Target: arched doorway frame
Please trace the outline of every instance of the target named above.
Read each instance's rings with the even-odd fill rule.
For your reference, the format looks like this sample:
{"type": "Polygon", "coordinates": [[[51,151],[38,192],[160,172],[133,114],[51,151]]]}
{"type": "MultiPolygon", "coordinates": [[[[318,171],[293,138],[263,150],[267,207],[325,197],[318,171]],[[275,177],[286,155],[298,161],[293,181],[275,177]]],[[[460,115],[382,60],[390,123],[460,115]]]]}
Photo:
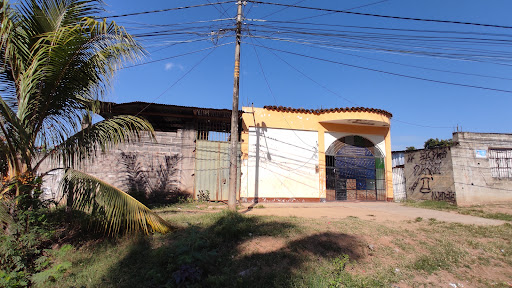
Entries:
{"type": "Polygon", "coordinates": [[[382,201],[386,201],[385,173],[384,154],[371,140],[359,135],[348,135],[338,139],[331,144],[325,152],[326,174],[326,187],[328,194],[327,200],[359,200],[382,201]]]}

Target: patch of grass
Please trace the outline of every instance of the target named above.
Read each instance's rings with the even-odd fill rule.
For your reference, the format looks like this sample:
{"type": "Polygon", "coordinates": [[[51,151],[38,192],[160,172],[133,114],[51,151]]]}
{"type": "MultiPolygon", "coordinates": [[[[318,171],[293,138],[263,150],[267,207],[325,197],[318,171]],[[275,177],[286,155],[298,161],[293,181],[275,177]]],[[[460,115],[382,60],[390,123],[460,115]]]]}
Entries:
{"type": "Polygon", "coordinates": [[[457,206],[451,203],[442,201],[434,201],[430,200],[418,201],[407,200],[407,201],[403,203],[403,205],[413,207],[419,208],[430,209],[446,211],[451,211],[456,210],[459,208],[457,206]]]}
{"type": "Polygon", "coordinates": [[[299,217],[249,216],[228,211],[215,212],[193,211],[170,213],[163,209],[161,215],[176,226],[177,230],[170,234],[122,238],[97,242],[75,248],[54,259],[52,265],[68,262],[72,263],[65,273],[57,275],[54,283],[49,276],[41,287],[132,287],[135,283],[142,287],[388,287],[392,285],[414,287],[430,286],[437,287],[446,284],[446,277],[469,280],[472,287],[484,287],[490,280],[500,283],[512,277],[512,242],[512,225],[490,226],[467,225],[422,219],[419,223],[412,225],[407,222],[387,222],[383,223],[352,217],[338,220],[308,219],[299,217]],[[491,265],[502,272],[492,279],[479,269],[480,265],[491,265]],[[368,243],[377,248],[370,251],[368,243]]]}
{"type": "Polygon", "coordinates": [[[439,270],[449,270],[460,266],[467,254],[467,252],[457,247],[453,242],[449,241],[443,240],[427,246],[429,253],[420,256],[413,262],[412,267],[416,270],[422,271],[426,272],[430,274],[439,270]]]}
{"type": "Polygon", "coordinates": [[[344,254],[332,260],[332,269],[330,273],[326,275],[329,280],[327,287],[352,287],[356,288],[359,287],[363,288],[370,287],[385,287],[397,281],[397,277],[392,273],[390,269],[385,269],[371,275],[355,274],[350,273],[347,268],[356,263],[351,263],[348,255],[344,254]]]}
{"type": "Polygon", "coordinates": [[[508,221],[512,221],[512,214],[502,213],[485,212],[484,210],[480,209],[465,208],[461,208],[459,212],[460,214],[469,215],[485,218],[492,219],[508,221]]]}
{"type": "Polygon", "coordinates": [[[273,217],[246,216],[228,211],[223,212],[171,217],[173,221],[181,217],[180,229],[172,234],[142,237],[137,240],[123,240],[127,244],[107,248],[114,254],[109,257],[112,261],[103,262],[96,255],[105,254],[100,251],[92,251],[79,260],[88,267],[83,271],[84,266],[73,266],[67,279],[57,281],[55,286],[90,286],[92,282],[94,287],[132,287],[133,282],[142,287],[180,286],[189,287],[275,287],[279,283],[286,283],[311,261],[316,262],[320,259],[329,258],[346,251],[356,259],[360,258],[359,251],[353,252],[344,243],[361,246],[354,237],[345,234],[333,233],[308,234],[285,241],[286,246],[270,252],[241,253],[241,244],[262,237],[263,239],[278,238],[286,239],[303,231],[291,220],[285,220],[273,217]],[[105,271],[105,274],[93,273],[94,270],[105,271]]]}
{"type": "Polygon", "coordinates": [[[417,217],[416,219],[415,217],[415,222],[420,222],[424,219],[421,217],[417,217]]]}
{"type": "MultiPolygon", "coordinates": [[[[412,207],[445,211],[454,211],[460,214],[467,215],[475,216],[484,218],[500,220],[508,221],[512,221],[512,214],[506,213],[496,212],[492,212],[486,211],[486,205],[473,206],[467,207],[459,207],[451,203],[442,201],[434,201],[430,200],[420,201],[406,200],[408,201],[403,202],[403,205],[412,207]]],[[[494,205],[487,205],[491,207],[494,205]]]]}

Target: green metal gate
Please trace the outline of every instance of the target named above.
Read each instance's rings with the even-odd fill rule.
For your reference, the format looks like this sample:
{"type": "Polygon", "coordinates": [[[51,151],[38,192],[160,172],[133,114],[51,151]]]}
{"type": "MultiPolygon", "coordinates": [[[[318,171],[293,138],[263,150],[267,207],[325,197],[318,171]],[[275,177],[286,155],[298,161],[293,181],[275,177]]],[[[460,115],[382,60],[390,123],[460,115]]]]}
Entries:
{"type": "MultiPolygon", "coordinates": [[[[210,201],[228,201],[229,185],[229,142],[221,142],[214,141],[196,140],[195,163],[195,196],[196,200],[201,190],[204,193],[209,193],[210,201]]],[[[240,145],[239,143],[238,150],[237,197],[238,198],[240,186],[240,175],[241,168],[240,145]]]]}

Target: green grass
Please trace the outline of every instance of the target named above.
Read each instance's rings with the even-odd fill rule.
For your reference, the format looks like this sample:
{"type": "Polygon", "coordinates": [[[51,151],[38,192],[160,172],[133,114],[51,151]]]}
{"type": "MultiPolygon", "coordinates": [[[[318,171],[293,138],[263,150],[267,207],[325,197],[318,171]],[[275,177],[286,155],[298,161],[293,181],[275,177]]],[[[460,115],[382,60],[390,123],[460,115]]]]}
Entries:
{"type": "MultiPolygon", "coordinates": [[[[53,269],[47,273],[55,276],[46,278],[39,287],[133,287],[135,282],[140,287],[385,287],[406,285],[412,287],[420,287],[441,271],[452,274],[454,280],[471,279],[472,286],[483,287],[492,280],[480,275],[476,265],[503,267],[503,271],[512,271],[512,225],[490,226],[464,225],[437,221],[403,222],[399,224],[383,223],[352,217],[338,220],[308,219],[297,217],[252,216],[224,211],[212,213],[198,209],[193,213],[161,208],[161,215],[174,224],[178,229],[170,234],[97,240],[78,243],[65,253],[56,252],[51,254],[53,269]],[[63,271],[56,267],[61,263],[72,263],[63,271]],[[461,273],[462,268],[467,269],[467,274],[461,273]]],[[[503,272],[505,276],[512,277],[512,272],[503,272]]],[[[439,279],[439,283],[446,284],[444,279],[439,279]]]]}
{"type": "Polygon", "coordinates": [[[424,200],[426,201],[416,201],[408,200],[402,204],[406,206],[414,207],[418,208],[431,209],[437,210],[450,211],[457,210],[458,208],[457,206],[448,202],[440,201],[424,200]]]}
{"type": "Polygon", "coordinates": [[[512,221],[512,214],[486,212],[480,209],[470,208],[462,208],[459,212],[460,214],[476,216],[484,218],[501,220],[508,221],[512,221]]]}
{"type": "Polygon", "coordinates": [[[459,207],[451,203],[442,201],[431,201],[433,200],[417,201],[407,200],[403,205],[412,207],[445,211],[453,211],[459,213],[459,214],[475,216],[484,218],[501,220],[508,221],[512,221],[512,214],[490,212],[486,211],[479,206],[459,207]]]}
{"type": "Polygon", "coordinates": [[[432,244],[428,245],[425,247],[429,252],[425,254],[419,256],[412,264],[413,269],[426,272],[430,274],[439,270],[448,270],[454,268],[459,267],[465,258],[466,258],[467,254],[464,250],[457,247],[453,242],[445,240],[439,240],[432,244]]]}

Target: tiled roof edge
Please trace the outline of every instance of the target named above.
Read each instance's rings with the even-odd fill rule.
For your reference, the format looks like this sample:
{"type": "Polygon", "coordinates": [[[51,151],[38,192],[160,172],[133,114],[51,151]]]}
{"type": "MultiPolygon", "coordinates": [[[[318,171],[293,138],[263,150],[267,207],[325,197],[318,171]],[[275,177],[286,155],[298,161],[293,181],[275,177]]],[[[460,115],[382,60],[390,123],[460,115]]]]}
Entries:
{"type": "Polygon", "coordinates": [[[323,109],[312,109],[296,108],[280,106],[265,106],[262,108],[273,111],[286,112],[291,112],[312,114],[316,114],[316,115],[328,113],[345,112],[367,112],[381,114],[390,118],[393,116],[390,112],[384,110],[372,108],[358,107],[335,108],[323,109]]]}

